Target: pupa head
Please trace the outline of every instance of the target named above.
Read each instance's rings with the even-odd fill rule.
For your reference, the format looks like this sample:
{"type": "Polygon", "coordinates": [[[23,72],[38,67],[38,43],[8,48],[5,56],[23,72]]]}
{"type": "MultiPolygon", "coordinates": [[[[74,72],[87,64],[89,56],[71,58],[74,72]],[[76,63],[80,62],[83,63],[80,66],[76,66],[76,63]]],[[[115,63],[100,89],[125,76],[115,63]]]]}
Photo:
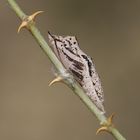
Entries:
{"type": "Polygon", "coordinates": [[[77,40],[75,36],[65,36],[65,37],[54,35],[49,32],[48,31],[48,35],[49,41],[50,43],[53,48],[54,52],[58,55],[58,51],[62,50],[66,52],[66,50],[74,54],[77,54],[77,52],[79,49],[78,41],[77,40]]]}

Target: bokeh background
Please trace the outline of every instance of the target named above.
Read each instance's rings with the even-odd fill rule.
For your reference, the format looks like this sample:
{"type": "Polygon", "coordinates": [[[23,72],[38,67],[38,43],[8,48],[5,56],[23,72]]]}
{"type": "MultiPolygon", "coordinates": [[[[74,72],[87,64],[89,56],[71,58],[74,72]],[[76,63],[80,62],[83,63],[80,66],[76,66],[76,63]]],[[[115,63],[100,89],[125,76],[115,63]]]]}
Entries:
{"type": "MultiPolygon", "coordinates": [[[[24,29],[17,35],[17,29],[20,23],[19,19],[11,9],[6,0],[0,0],[0,139],[3,140],[85,140],[112,140],[113,138],[110,134],[104,133],[98,135],[94,134],[99,126],[99,122],[79,99],[68,87],[62,84],[56,84],[52,87],[48,87],[48,83],[54,78],[51,68],[51,64],[47,56],[45,55],[29,32],[24,29]]],[[[108,116],[114,111],[116,115],[114,122],[116,126],[127,139],[138,139],[140,136],[139,129],[140,131],[140,95],[139,91],[140,75],[140,18],[140,1],[136,0],[83,0],[41,0],[37,1],[31,0],[17,0],[18,3],[27,14],[30,14],[38,10],[46,11],[42,15],[38,16],[36,20],[37,26],[48,41],[47,34],[48,29],[55,34],[64,35],[76,35],[79,41],[81,48],[94,59],[98,73],[100,75],[105,95],[105,106],[108,116]]]]}

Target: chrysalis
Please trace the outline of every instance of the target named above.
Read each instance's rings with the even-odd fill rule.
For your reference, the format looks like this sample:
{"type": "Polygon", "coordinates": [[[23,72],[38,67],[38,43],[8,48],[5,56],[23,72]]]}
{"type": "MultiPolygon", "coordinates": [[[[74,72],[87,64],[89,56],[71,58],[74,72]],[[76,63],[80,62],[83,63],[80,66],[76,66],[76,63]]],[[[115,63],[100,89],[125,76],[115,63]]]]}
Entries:
{"type": "Polygon", "coordinates": [[[53,35],[49,32],[48,33],[49,41],[53,49],[53,50],[57,57],[68,71],[70,71],[73,75],[75,79],[80,85],[83,89],[87,95],[102,113],[105,113],[104,107],[103,105],[104,97],[102,88],[100,80],[98,75],[95,69],[95,66],[91,58],[80,49],[78,42],[75,36],[67,36],[65,37],[53,35]]]}

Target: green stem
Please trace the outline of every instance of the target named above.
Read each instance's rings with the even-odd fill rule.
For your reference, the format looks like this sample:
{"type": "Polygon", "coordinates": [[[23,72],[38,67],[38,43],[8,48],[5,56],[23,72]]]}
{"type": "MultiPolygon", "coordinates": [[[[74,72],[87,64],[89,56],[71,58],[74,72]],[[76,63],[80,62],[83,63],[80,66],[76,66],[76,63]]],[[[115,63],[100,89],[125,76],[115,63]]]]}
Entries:
{"type": "MultiPolygon", "coordinates": [[[[66,70],[65,69],[61,63],[54,54],[43,37],[40,32],[35,25],[36,24],[30,24],[28,27],[33,36],[36,40],[45,53],[49,58],[51,61],[55,66],[59,73],[62,75],[64,74],[66,70]]],[[[80,98],[90,110],[97,118],[100,122],[101,123],[106,123],[107,121],[107,117],[106,119],[105,115],[101,114],[97,107],[96,107],[79,86],[78,84],[74,82],[75,83],[70,82],[73,80],[68,78],[66,81],[67,85],[73,90],[76,95],[80,97],[80,98]]],[[[7,0],[11,7],[15,12],[20,19],[22,20],[27,16],[21,9],[18,5],[15,0],[7,0]]],[[[115,139],[120,140],[126,140],[120,133],[117,129],[113,127],[109,127],[109,130],[114,137],[115,139]]]]}

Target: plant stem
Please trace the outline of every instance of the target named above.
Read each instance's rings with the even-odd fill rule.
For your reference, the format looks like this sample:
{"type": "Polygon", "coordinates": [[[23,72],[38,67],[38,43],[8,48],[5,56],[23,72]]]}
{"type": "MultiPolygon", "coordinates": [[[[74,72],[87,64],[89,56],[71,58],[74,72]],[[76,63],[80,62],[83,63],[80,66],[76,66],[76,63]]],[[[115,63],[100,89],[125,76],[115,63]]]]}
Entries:
{"type": "MultiPolygon", "coordinates": [[[[30,24],[28,27],[29,30],[32,34],[34,38],[35,38],[37,42],[54,65],[60,74],[62,75],[64,74],[66,70],[65,69],[61,63],[54,54],[43,37],[40,32],[35,25],[36,24],[30,24]]],[[[73,90],[75,94],[79,96],[80,98],[90,110],[97,118],[100,122],[100,123],[104,123],[107,122],[107,118],[102,114],[101,113],[98,109],[87,96],[83,91],[79,85],[76,82],[72,83],[71,82],[72,79],[69,79],[69,77],[66,81],[67,85],[73,90]]],[[[16,2],[15,0],[7,0],[11,7],[15,12],[20,19],[23,20],[23,19],[28,16],[24,13],[16,2]]],[[[111,126],[110,125],[109,130],[114,137],[115,139],[120,140],[126,140],[120,133],[117,129],[111,126]]]]}

